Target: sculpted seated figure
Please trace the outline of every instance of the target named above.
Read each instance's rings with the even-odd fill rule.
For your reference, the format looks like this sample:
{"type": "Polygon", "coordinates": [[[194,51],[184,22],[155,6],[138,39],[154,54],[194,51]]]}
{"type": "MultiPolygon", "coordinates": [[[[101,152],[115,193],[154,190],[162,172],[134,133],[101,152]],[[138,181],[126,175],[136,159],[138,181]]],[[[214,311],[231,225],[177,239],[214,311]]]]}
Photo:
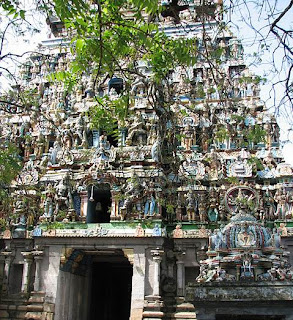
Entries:
{"type": "Polygon", "coordinates": [[[216,279],[217,271],[216,269],[212,269],[211,265],[201,265],[200,270],[200,274],[196,279],[197,282],[202,283],[206,282],[210,282],[216,279]]]}
{"type": "Polygon", "coordinates": [[[147,138],[147,132],[144,120],[141,115],[137,116],[136,116],[134,120],[130,126],[128,130],[128,135],[126,141],[126,145],[130,146],[131,145],[142,145],[146,144],[147,138]]]}
{"type": "Polygon", "coordinates": [[[253,233],[244,227],[243,227],[239,233],[237,237],[237,242],[238,246],[243,247],[247,247],[254,246],[256,243],[256,241],[253,233]]]}
{"type": "Polygon", "coordinates": [[[240,279],[243,280],[253,280],[254,278],[254,268],[255,267],[251,266],[251,261],[247,259],[245,259],[241,268],[241,272],[240,279]]]}

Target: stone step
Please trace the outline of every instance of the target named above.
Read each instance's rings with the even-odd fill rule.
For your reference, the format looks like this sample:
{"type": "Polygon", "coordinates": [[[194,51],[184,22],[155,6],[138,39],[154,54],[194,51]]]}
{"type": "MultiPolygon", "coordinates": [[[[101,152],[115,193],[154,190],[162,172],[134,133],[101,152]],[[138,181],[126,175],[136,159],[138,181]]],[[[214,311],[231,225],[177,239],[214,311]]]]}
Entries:
{"type": "Polygon", "coordinates": [[[22,305],[6,304],[1,304],[0,306],[0,310],[9,310],[16,311],[14,310],[21,311],[25,311],[27,309],[27,305],[22,305]]]}
{"type": "Polygon", "coordinates": [[[1,310],[0,313],[0,319],[3,320],[25,320],[26,318],[26,312],[10,312],[1,310]]]}
{"type": "Polygon", "coordinates": [[[27,308],[28,313],[29,311],[32,312],[42,312],[44,308],[43,309],[43,305],[28,305],[27,308]]]}
{"type": "Polygon", "coordinates": [[[31,294],[31,296],[45,296],[45,291],[32,291],[31,294]]]}
{"type": "Polygon", "coordinates": [[[178,319],[183,320],[189,320],[193,319],[195,320],[197,319],[196,316],[195,312],[177,312],[173,314],[167,314],[166,317],[171,320],[174,320],[178,319]]]}
{"type": "Polygon", "coordinates": [[[43,296],[31,296],[28,301],[29,304],[43,304],[45,299],[45,297],[43,296]]]}
{"type": "Polygon", "coordinates": [[[47,320],[53,319],[54,311],[54,305],[45,303],[45,292],[38,292],[32,291],[30,297],[13,296],[9,296],[3,299],[2,300],[0,306],[0,320],[25,320],[29,319],[40,320],[46,319],[47,320]]]}
{"type": "Polygon", "coordinates": [[[14,295],[11,295],[4,298],[2,298],[0,306],[0,319],[7,320],[25,320],[25,315],[27,311],[27,297],[23,297],[18,295],[12,296],[14,295]]]}
{"type": "Polygon", "coordinates": [[[2,298],[1,300],[1,304],[10,304],[19,305],[26,304],[27,302],[27,298],[16,298],[10,297],[12,298],[2,298]]]}
{"type": "Polygon", "coordinates": [[[30,319],[39,320],[43,319],[43,312],[27,312],[26,315],[26,319],[30,319]]]}
{"type": "Polygon", "coordinates": [[[5,310],[0,310],[0,319],[8,319],[9,317],[9,313],[5,310]]]}

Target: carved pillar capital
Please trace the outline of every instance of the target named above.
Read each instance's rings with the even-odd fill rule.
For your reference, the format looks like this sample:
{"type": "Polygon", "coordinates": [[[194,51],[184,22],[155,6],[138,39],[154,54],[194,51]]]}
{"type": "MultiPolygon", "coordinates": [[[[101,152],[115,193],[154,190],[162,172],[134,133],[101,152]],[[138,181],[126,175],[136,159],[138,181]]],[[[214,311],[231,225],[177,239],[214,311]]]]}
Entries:
{"type": "Polygon", "coordinates": [[[175,251],[175,255],[177,262],[176,260],[177,265],[179,263],[183,263],[183,262],[186,252],[182,250],[178,251],[175,251]]]}
{"type": "Polygon", "coordinates": [[[10,251],[2,251],[1,254],[1,256],[3,256],[5,260],[6,262],[6,260],[8,261],[12,259],[13,253],[10,251]]]}
{"type": "Polygon", "coordinates": [[[151,254],[154,261],[162,262],[161,261],[164,254],[164,251],[159,249],[153,249],[155,250],[151,250],[151,254]]]}
{"type": "Polygon", "coordinates": [[[31,251],[29,252],[21,252],[22,256],[23,256],[24,262],[31,263],[32,263],[33,259],[33,255],[31,251]]]}
{"type": "Polygon", "coordinates": [[[39,259],[37,260],[43,259],[44,253],[44,251],[40,250],[34,250],[33,252],[32,250],[32,255],[35,260],[39,259]]]}

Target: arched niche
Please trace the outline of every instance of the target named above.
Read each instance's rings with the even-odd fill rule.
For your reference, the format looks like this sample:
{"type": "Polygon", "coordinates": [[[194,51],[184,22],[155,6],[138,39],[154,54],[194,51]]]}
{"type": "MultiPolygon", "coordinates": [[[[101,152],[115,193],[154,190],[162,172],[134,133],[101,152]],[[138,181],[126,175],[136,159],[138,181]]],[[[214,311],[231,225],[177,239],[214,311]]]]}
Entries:
{"type": "Polygon", "coordinates": [[[88,186],[88,201],[87,212],[86,223],[106,223],[110,222],[110,210],[112,201],[111,196],[110,185],[107,183],[102,183],[98,184],[92,184],[88,186]]]}

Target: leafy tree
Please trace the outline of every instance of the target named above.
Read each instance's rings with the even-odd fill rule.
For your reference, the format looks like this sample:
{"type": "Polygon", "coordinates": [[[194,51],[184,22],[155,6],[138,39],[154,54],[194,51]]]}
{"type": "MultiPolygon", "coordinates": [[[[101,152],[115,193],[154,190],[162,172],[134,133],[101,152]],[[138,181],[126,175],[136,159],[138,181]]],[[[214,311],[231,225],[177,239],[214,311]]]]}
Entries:
{"type": "Polygon", "coordinates": [[[9,185],[16,176],[20,170],[22,166],[21,165],[21,160],[18,154],[18,151],[13,144],[8,144],[0,147],[0,213],[3,214],[7,210],[5,210],[12,199],[9,196],[9,185]]]}
{"type": "MultiPolygon", "coordinates": [[[[172,107],[176,90],[169,80],[177,66],[188,67],[203,58],[209,63],[212,81],[210,87],[206,90],[199,85],[200,97],[217,95],[225,104],[233,87],[233,78],[227,80],[227,75],[221,68],[222,60],[230,57],[221,46],[219,42],[214,44],[205,27],[205,23],[213,13],[205,10],[203,6],[199,6],[197,14],[201,17],[203,32],[203,41],[200,45],[196,39],[182,38],[169,38],[158,26],[157,21],[161,15],[178,16],[178,10],[183,10],[184,5],[178,9],[170,4],[166,6],[155,0],[142,1],[138,0],[119,0],[115,1],[107,0],[86,1],[82,0],[42,0],[35,1],[36,9],[46,13],[49,22],[52,16],[57,16],[67,29],[67,36],[70,42],[69,46],[74,59],[71,63],[69,70],[60,72],[51,76],[51,81],[64,81],[67,92],[77,87],[80,80],[84,74],[91,74],[95,105],[90,112],[91,120],[94,127],[106,127],[107,131],[113,131],[117,125],[117,119],[120,126],[127,118],[132,101],[130,89],[130,85],[138,76],[147,82],[149,100],[162,120],[159,134],[168,151],[176,148],[176,136],[167,127],[168,121],[174,121],[172,115],[172,107]],[[119,98],[110,101],[108,96],[99,97],[98,92],[107,80],[119,75],[124,78],[124,87],[119,98]],[[144,61],[151,74],[150,81],[140,70],[138,61],[144,61]]],[[[21,92],[17,90],[1,100],[3,106],[8,111],[23,108],[39,110],[38,101],[33,101],[31,92],[21,92]],[[16,107],[11,109],[7,105],[16,107]]],[[[1,7],[15,19],[26,20],[26,13],[15,0],[7,0],[1,3],[1,7]]],[[[271,30],[279,39],[281,44],[285,49],[285,58],[290,54],[290,45],[286,41],[292,35],[286,31],[287,39],[276,35],[279,22],[291,8],[291,3],[279,14],[279,18],[272,22],[271,30]]],[[[224,10],[235,10],[241,6],[240,1],[228,1],[229,8],[224,6],[224,10]]],[[[229,24],[222,24],[222,12],[219,12],[219,33],[226,31],[229,24]]],[[[229,107],[237,107],[238,100],[236,96],[233,102],[230,98],[229,107]]],[[[276,9],[271,8],[270,19],[276,14],[276,9]]],[[[289,73],[287,94],[290,91],[290,81],[291,73],[289,73]]],[[[238,81],[247,82],[252,81],[251,78],[243,78],[238,81]]],[[[0,67],[4,57],[0,55],[0,67]]],[[[252,80],[258,83],[259,77],[252,80]]],[[[261,5],[259,1],[255,1],[256,5],[261,5]]],[[[265,7],[259,6],[261,11],[265,7]]]]}

